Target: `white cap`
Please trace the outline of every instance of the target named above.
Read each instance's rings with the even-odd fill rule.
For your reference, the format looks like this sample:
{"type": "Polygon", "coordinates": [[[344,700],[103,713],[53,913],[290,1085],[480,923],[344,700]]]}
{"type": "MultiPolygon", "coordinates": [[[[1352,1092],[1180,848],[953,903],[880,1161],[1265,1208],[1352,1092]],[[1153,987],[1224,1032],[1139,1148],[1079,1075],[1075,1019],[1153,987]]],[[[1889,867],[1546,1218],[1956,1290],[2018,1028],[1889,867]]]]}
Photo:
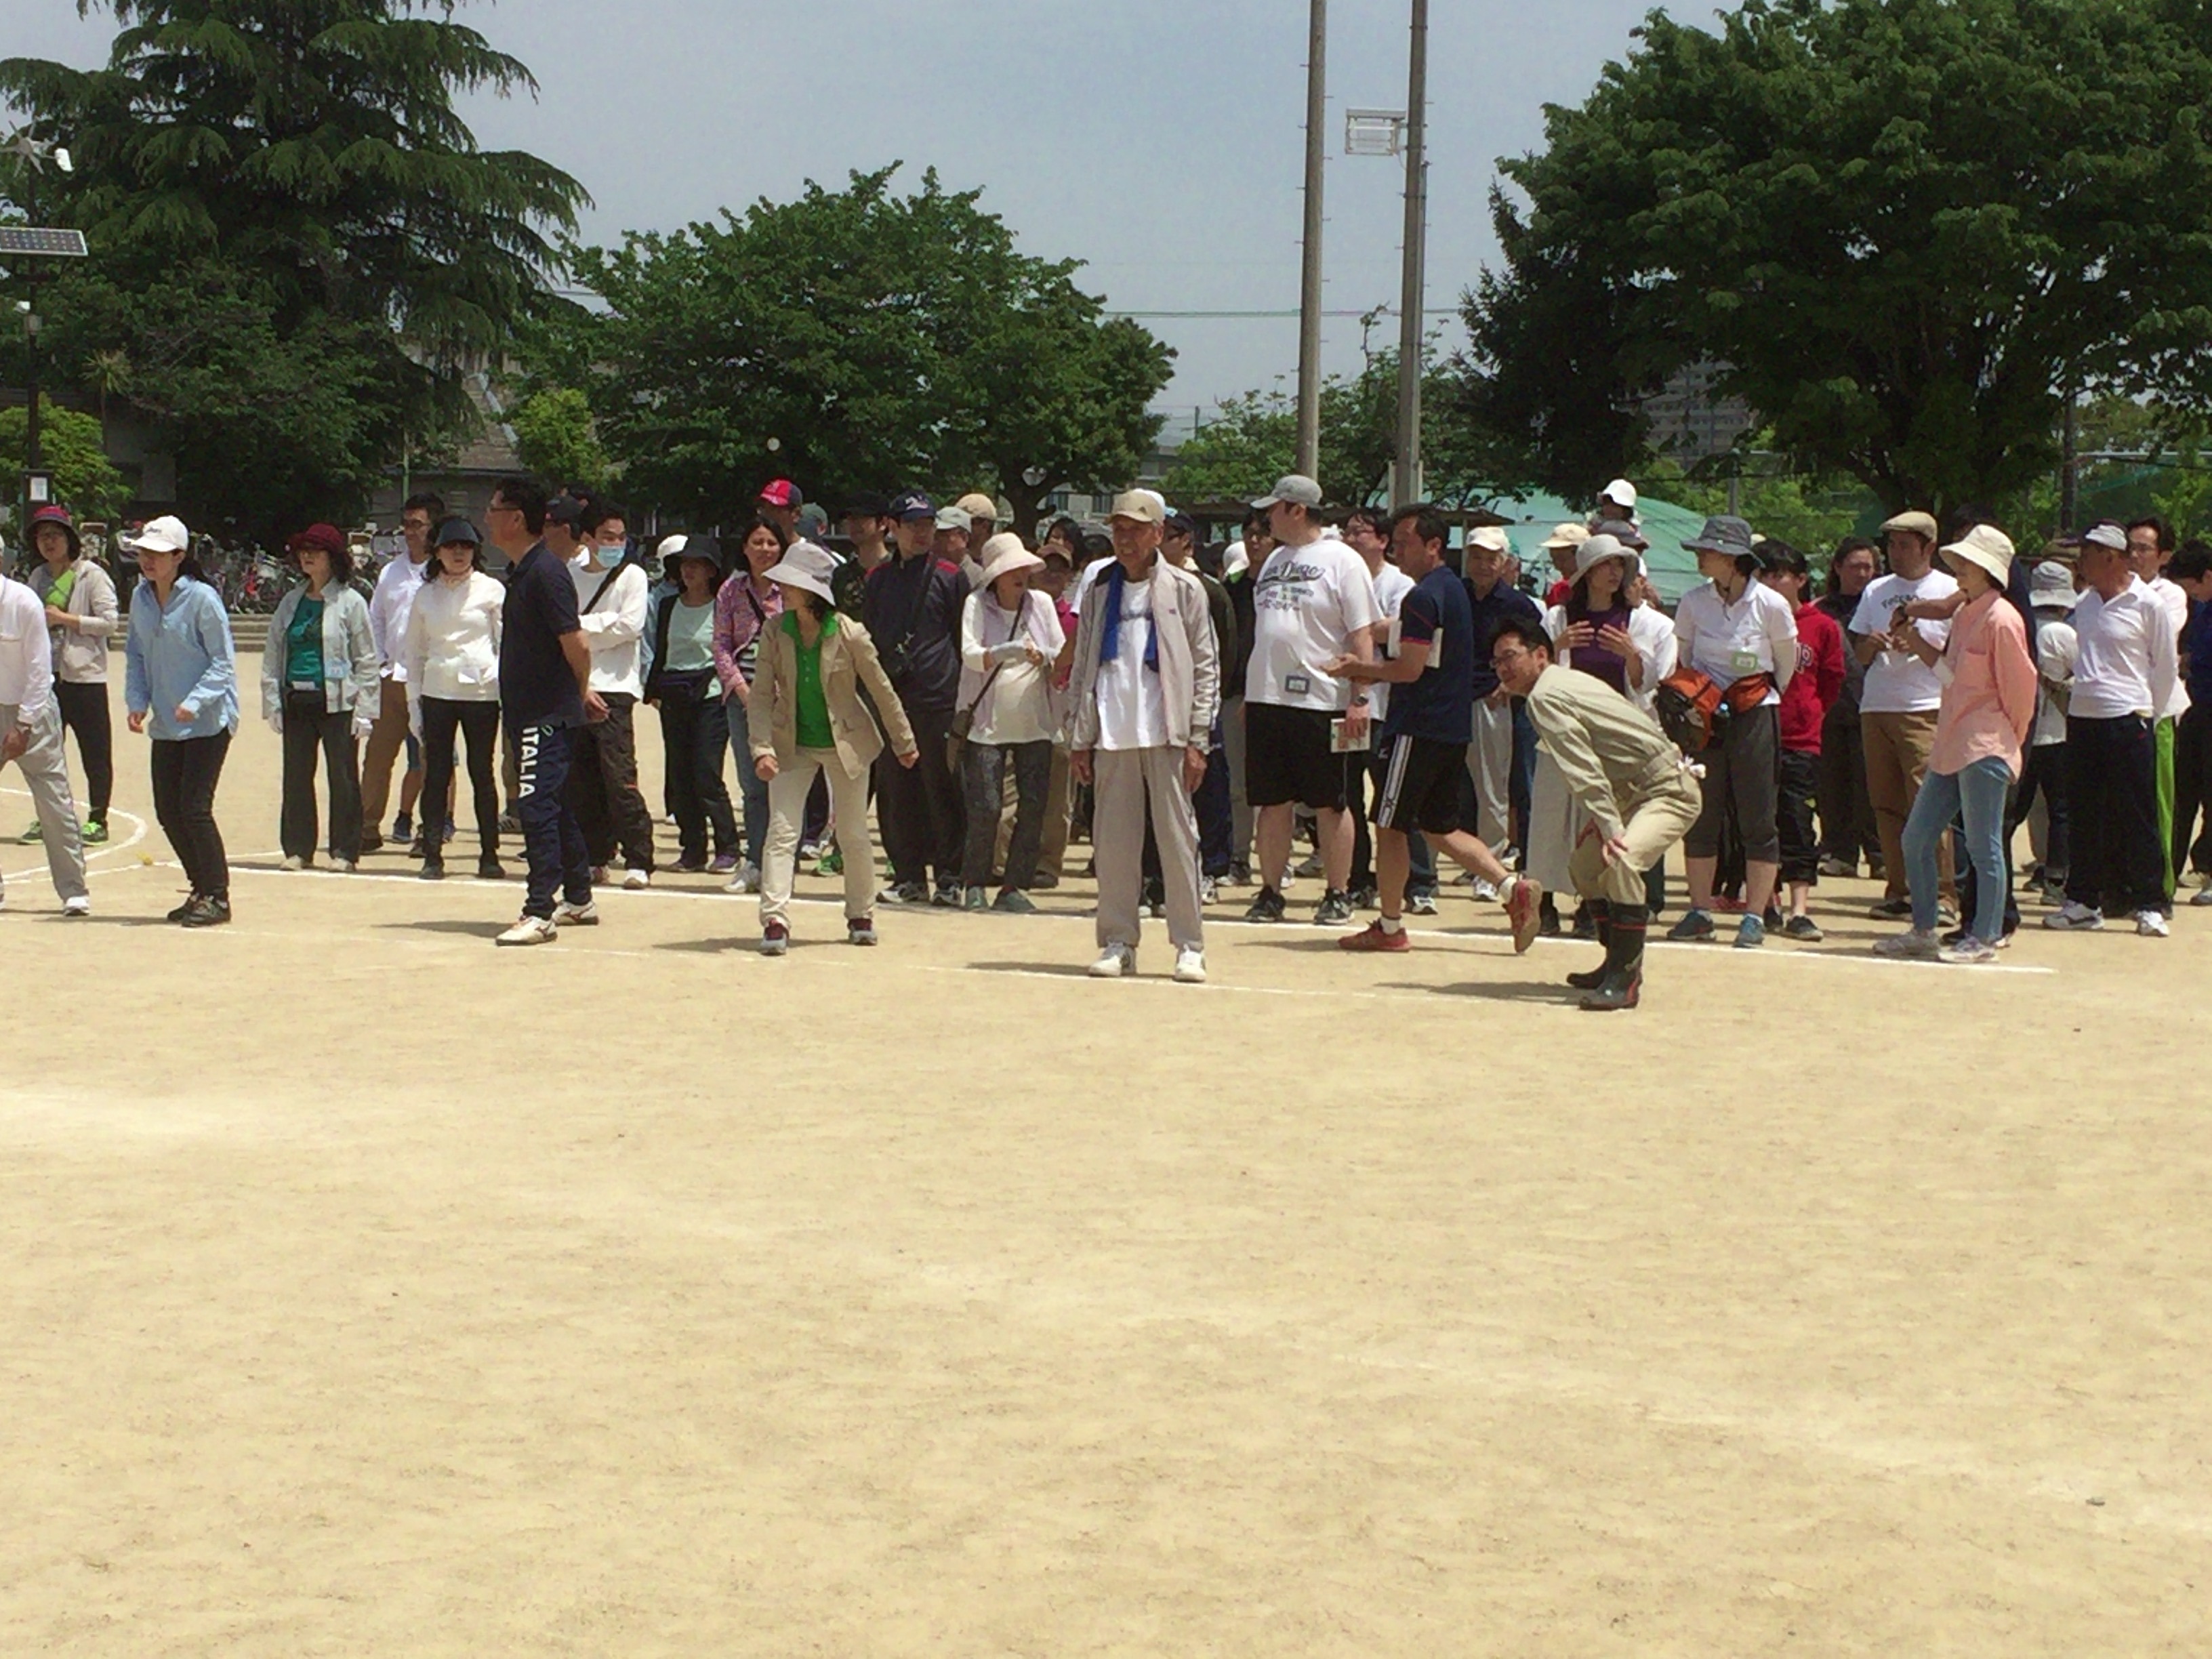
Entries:
{"type": "Polygon", "coordinates": [[[1601,498],[1632,513],[1638,502],[1638,491],[1628,480],[1617,478],[1607,484],[1601,493],[1601,498]]]}
{"type": "Polygon", "coordinates": [[[128,550],[179,553],[187,550],[190,545],[190,533],[182,521],[174,516],[165,515],[149,521],[136,536],[126,535],[118,538],[119,544],[128,550]]]}
{"type": "Polygon", "coordinates": [[[966,531],[972,529],[973,519],[968,512],[957,506],[949,506],[938,509],[934,520],[935,528],[939,531],[954,530],[966,531]]]}

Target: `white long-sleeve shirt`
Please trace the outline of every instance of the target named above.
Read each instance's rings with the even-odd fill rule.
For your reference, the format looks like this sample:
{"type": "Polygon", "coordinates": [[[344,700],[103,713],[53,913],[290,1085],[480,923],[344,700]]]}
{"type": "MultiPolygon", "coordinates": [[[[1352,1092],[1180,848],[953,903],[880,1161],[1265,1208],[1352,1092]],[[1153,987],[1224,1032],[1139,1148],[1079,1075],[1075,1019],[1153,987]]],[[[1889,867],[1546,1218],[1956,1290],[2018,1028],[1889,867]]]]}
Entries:
{"type": "Polygon", "coordinates": [[[18,580],[0,579],[0,706],[15,708],[15,724],[27,730],[35,726],[52,699],[52,656],[44,603],[28,586],[18,580]]]}
{"type": "Polygon", "coordinates": [[[404,681],[405,677],[401,654],[405,637],[409,608],[422,585],[423,566],[404,553],[382,568],[374,588],[369,607],[370,631],[386,678],[404,681]]]}
{"type": "Polygon", "coordinates": [[[2129,585],[2108,601],[2093,589],[2083,592],[2070,617],[2076,636],[2076,656],[2069,711],[2075,717],[2110,720],[2136,714],[2153,719],[2170,703],[2179,675],[2178,641],[2165,606],[2140,578],[2130,576],[2129,585]]]}
{"type": "Polygon", "coordinates": [[[425,696],[455,702],[495,702],[499,699],[498,662],[503,617],[504,586],[489,575],[473,571],[459,585],[438,577],[425,584],[410,607],[402,657],[411,702],[425,696]]]}
{"type": "MultiPolygon", "coordinates": [[[[2191,606],[2186,592],[2170,579],[2162,574],[2147,585],[2151,595],[2160,602],[2168,617],[2176,643],[2178,657],[2179,637],[2189,619],[2191,606]]],[[[2185,676],[2178,673],[2172,691],[2159,712],[2163,719],[2179,720],[2191,706],[2185,676]]]]}
{"type": "Polygon", "coordinates": [[[592,569],[589,550],[570,562],[568,568],[576,586],[580,628],[592,658],[590,688],[594,691],[641,696],[641,644],[647,621],[649,580],[642,566],[634,563],[620,569],[610,582],[608,571],[592,569]]]}

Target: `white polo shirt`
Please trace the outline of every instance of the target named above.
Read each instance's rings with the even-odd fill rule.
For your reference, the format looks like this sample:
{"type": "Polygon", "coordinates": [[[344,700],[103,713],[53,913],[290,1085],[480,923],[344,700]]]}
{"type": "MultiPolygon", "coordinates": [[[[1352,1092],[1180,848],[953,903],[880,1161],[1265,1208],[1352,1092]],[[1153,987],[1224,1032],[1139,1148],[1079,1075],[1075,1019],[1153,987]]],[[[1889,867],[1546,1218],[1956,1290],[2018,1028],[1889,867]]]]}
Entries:
{"type": "Polygon", "coordinates": [[[1797,632],[1793,608],[1781,595],[1753,579],[1733,604],[1725,603],[1710,580],[1691,589],[1678,605],[1674,629],[1681,659],[1723,687],[1753,674],[1766,673],[1776,682],[1761,707],[1780,703],[1780,684],[1795,670],[1797,632]]]}

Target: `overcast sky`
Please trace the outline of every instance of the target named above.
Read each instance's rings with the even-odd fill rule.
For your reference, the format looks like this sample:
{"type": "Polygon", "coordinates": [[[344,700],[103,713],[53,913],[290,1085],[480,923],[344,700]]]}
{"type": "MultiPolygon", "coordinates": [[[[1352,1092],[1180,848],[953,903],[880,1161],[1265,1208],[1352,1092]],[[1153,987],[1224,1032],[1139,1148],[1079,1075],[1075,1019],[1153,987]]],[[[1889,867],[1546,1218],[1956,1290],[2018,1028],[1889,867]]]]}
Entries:
{"type": "MultiPolygon", "coordinates": [[[[472,102],[467,114],[485,146],[528,149],[571,172],[595,198],[584,228],[594,240],[679,224],[898,159],[917,177],[933,164],[951,188],[978,188],[1035,254],[1088,261],[1082,280],[1117,309],[1141,313],[1296,308],[1307,8],[1298,0],[572,0],[465,4],[461,16],[532,67],[544,89],[540,100],[472,102]]],[[[1449,0],[1435,7],[1431,47],[1431,174],[1429,304],[1449,307],[1495,249],[1486,205],[1497,159],[1540,143],[1544,102],[1580,102],[1607,60],[1624,56],[1650,0],[1449,0]]],[[[1407,38],[1407,0],[1331,0],[1326,305],[1352,313],[1398,300],[1401,164],[1342,155],[1346,107],[1404,107],[1407,38]]],[[[1297,330],[1294,320],[1146,319],[1180,354],[1169,401],[1182,408],[1295,379],[1297,330]]],[[[112,19],[78,20],[75,0],[7,0],[4,51],[89,65],[104,58],[112,19]]],[[[1327,323],[1327,366],[1358,367],[1360,326],[1350,315],[1327,323]]]]}

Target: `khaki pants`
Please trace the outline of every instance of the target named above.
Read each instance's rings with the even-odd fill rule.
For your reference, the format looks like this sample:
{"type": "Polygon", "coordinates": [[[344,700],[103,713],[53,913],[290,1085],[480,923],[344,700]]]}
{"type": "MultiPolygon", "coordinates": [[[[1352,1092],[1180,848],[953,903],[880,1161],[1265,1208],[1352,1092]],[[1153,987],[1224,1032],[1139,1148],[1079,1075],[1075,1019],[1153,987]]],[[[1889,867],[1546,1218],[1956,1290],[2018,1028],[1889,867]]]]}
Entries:
{"type": "Polygon", "coordinates": [[[1686,835],[1702,811],[1703,793],[1696,779],[1680,767],[1668,767],[1650,774],[1643,793],[1627,805],[1623,818],[1626,856],[1609,866],[1604,860],[1601,835],[1593,822],[1575,844],[1568,862],[1574,889],[1584,899],[1601,899],[1624,906],[1641,906],[1646,903],[1645,876],[1686,835]]]}
{"type": "MultiPolygon", "coordinates": [[[[50,701],[43,715],[34,723],[27,746],[15,763],[32,797],[49,871],[57,894],[64,900],[85,897],[88,892],[81,832],[64,750],[63,725],[57,702],[50,701]]],[[[0,706],[0,732],[15,730],[20,712],[18,706],[0,706]]]]}
{"type": "Polygon", "coordinates": [[[769,782],[769,820],[764,842],[759,908],[762,924],[786,920],[792,896],[801,825],[816,772],[828,777],[836,843],[842,856],[846,916],[850,921],[871,915],[875,890],[873,856],[868,827],[866,775],[848,776],[835,750],[802,750],[769,782]]]}
{"type": "Polygon", "coordinates": [[[402,752],[410,727],[405,684],[389,677],[381,681],[381,700],[378,714],[368,740],[362,762],[360,789],[363,833],[372,845],[380,841],[394,764],[402,752]]]}
{"type": "Polygon", "coordinates": [[[1510,783],[1514,738],[1511,702],[1479,700],[1474,704],[1471,739],[1467,757],[1468,768],[1475,787],[1478,811],[1477,834],[1501,854],[1512,842],[1510,818],[1510,783]]]}
{"type": "Polygon", "coordinates": [[[1202,918],[1199,897],[1198,830],[1192,798],[1182,777],[1185,750],[1172,745],[1130,750],[1093,750],[1095,791],[1091,835],[1098,881],[1097,944],[1135,948],[1139,940],[1142,869],[1147,800],[1162,868],[1170,937],[1177,948],[1203,948],[1202,918]]]}
{"type": "MultiPolygon", "coordinates": [[[[1904,829],[1925,775],[1938,720],[1936,710],[1918,713],[1863,713],[1861,718],[1868,790],[1875,814],[1884,860],[1886,897],[1902,900],[1910,896],[1903,850],[1904,829]]],[[[1942,899],[1955,903],[1956,890],[1950,841],[1947,835],[1939,852],[1939,878],[1942,899]]]]}

